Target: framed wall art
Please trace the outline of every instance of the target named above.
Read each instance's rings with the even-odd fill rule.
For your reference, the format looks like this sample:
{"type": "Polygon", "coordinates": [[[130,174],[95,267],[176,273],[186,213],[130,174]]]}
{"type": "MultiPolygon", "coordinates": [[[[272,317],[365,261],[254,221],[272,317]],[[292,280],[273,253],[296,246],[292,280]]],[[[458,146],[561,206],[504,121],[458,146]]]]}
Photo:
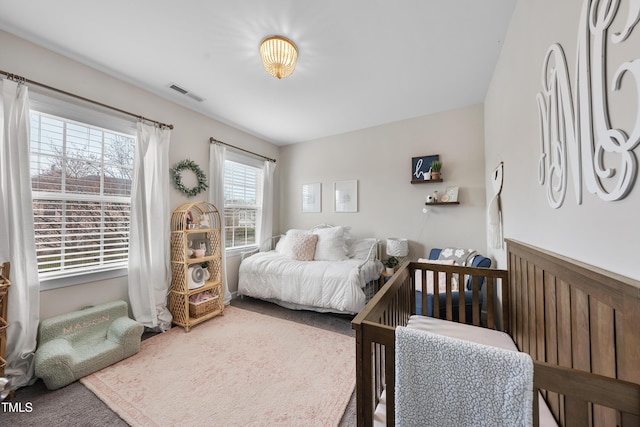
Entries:
{"type": "Polygon", "coordinates": [[[358,205],[357,180],[348,180],[346,181],[336,181],[334,184],[334,200],[335,212],[358,212],[358,205]]]}
{"type": "Polygon", "coordinates": [[[441,198],[442,203],[443,202],[458,202],[458,187],[456,186],[449,186],[451,187],[447,187],[445,192],[441,198]]]}
{"type": "Polygon", "coordinates": [[[321,183],[313,183],[311,184],[303,184],[301,193],[302,201],[302,213],[317,213],[321,212],[321,183]]]}
{"type": "Polygon", "coordinates": [[[428,155],[426,156],[412,157],[412,168],[411,183],[419,183],[431,180],[431,177],[429,173],[432,161],[439,161],[439,155],[428,155]]]}

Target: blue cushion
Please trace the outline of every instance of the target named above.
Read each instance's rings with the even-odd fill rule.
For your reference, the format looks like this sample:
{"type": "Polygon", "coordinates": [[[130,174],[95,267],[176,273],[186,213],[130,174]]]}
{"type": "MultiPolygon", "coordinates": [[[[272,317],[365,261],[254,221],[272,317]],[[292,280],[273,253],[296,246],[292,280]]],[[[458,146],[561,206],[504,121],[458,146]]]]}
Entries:
{"type": "MultiPolygon", "coordinates": [[[[487,268],[491,268],[491,260],[481,255],[476,255],[472,261],[471,267],[487,268]]],[[[442,249],[438,248],[432,248],[429,255],[429,260],[438,260],[442,249]]],[[[469,276],[466,286],[467,290],[472,290],[472,280],[469,276]]],[[[480,278],[479,285],[479,289],[482,290],[482,286],[485,278],[480,278]]]]}
{"type": "MultiPolygon", "coordinates": [[[[465,317],[466,323],[472,323],[472,278],[469,277],[466,284],[467,291],[464,292],[465,308],[465,317]]],[[[491,260],[481,255],[477,255],[472,259],[471,267],[487,268],[491,268],[491,260]]],[[[459,316],[458,300],[459,300],[458,291],[452,292],[452,302],[453,320],[458,322],[459,316]]],[[[440,318],[446,318],[446,293],[440,293],[439,298],[440,318]]],[[[427,316],[433,317],[433,294],[427,294],[427,316]]],[[[421,315],[422,305],[422,296],[420,291],[416,291],[416,313],[421,315]]],[[[432,248],[429,255],[429,260],[438,260],[442,249],[438,248],[432,248]]],[[[483,276],[479,281],[479,290],[481,291],[484,280],[483,276]]],[[[483,302],[483,298],[482,291],[479,295],[481,306],[483,302]]]]}
{"type": "MultiPolygon", "coordinates": [[[[472,303],[473,291],[464,291],[465,305],[465,317],[466,323],[471,323],[472,319],[472,303]]],[[[458,296],[458,291],[452,291],[452,310],[453,320],[456,321],[459,319],[458,296]]],[[[446,318],[446,293],[439,293],[439,306],[440,310],[439,318],[446,318]]],[[[433,317],[433,294],[427,294],[427,316],[433,317]]],[[[422,312],[422,296],[420,291],[416,291],[416,313],[420,315],[422,312]]],[[[481,292],[479,296],[480,306],[483,302],[483,296],[481,292]]]]}

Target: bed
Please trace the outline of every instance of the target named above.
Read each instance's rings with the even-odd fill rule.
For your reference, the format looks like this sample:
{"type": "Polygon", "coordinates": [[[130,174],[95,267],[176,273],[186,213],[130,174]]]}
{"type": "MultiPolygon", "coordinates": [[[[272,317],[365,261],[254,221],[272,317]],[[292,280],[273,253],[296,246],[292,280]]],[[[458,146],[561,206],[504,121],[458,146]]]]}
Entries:
{"type": "Polygon", "coordinates": [[[361,311],[377,289],[379,279],[383,266],[379,259],[379,241],[374,238],[354,238],[347,227],[337,226],[319,226],[307,230],[291,229],[284,235],[271,239],[270,250],[256,251],[243,254],[239,272],[238,295],[270,301],[291,309],[302,309],[324,312],[355,314],[361,311]]]}
{"type": "MultiPolygon", "coordinates": [[[[395,349],[396,329],[419,319],[424,313],[415,314],[415,271],[434,271],[435,276],[443,273],[446,277],[446,324],[452,323],[453,310],[450,305],[451,277],[464,274],[470,276],[473,284],[472,327],[506,332],[519,351],[527,353],[533,360],[533,388],[541,399],[532,399],[533,425],[543,425],[541,413],[548,411],[559,426],[640,426],[640,282],[516,241],[507,240],[508,268],[504,270],[406,262],[351,322],[356,334],[357,398],[358,426],[395,425],[395,349]],[[481,307],[478,282],[485,280],[485,308],[481,307]]],[[[461,324],[465,322],[465,309],[458,312],[461,324]]],[[[440,313],[438,307],[434,307],[434,313],[440,313]]],[[[439,298],[434,298],[434,304],[438,305],[439,298]]]]}

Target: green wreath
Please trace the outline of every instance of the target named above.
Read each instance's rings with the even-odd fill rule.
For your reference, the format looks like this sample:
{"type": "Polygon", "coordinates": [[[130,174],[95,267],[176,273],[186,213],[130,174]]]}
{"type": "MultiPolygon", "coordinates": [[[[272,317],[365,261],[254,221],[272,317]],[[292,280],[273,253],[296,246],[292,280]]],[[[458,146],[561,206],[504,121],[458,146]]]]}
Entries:
{"type": "Polygon", "coordinates": [[[175,164],[171,171],[172,178],[175,188],[187,196],[192,197],[200,193],[208,188],[206,175],[194,161],[187,159],[175,164]],[[197,176],[198,185],[194,187],[190,188],[185,187],[183,183],[181,174],[183,170],[190,170],[197,176]]]}

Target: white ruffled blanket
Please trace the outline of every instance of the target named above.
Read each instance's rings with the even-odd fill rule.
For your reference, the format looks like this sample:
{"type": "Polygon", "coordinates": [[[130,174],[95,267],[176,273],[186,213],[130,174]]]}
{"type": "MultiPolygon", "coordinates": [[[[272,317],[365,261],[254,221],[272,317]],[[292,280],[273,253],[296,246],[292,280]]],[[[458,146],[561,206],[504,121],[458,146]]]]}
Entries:
{"type": "Polygon", "coordinates": [[[296,261],[275,251],[257,253],[243,260],[239,270],[238,294],[283,303],[316,310],[349,313],[357,313],[364,308],[366,299],[363,288],[367,282],[378,279],[383,268],[379,260],[365,261],[361,259],[349,259],[341,261],[296,261]]]}
{"type": "Polygon", "coordinates": [[[528,354],[480,344],[406,327],[396,327],[395,402],[396,426],[532,426],[533,372],[533,362],[528,354]]]}

